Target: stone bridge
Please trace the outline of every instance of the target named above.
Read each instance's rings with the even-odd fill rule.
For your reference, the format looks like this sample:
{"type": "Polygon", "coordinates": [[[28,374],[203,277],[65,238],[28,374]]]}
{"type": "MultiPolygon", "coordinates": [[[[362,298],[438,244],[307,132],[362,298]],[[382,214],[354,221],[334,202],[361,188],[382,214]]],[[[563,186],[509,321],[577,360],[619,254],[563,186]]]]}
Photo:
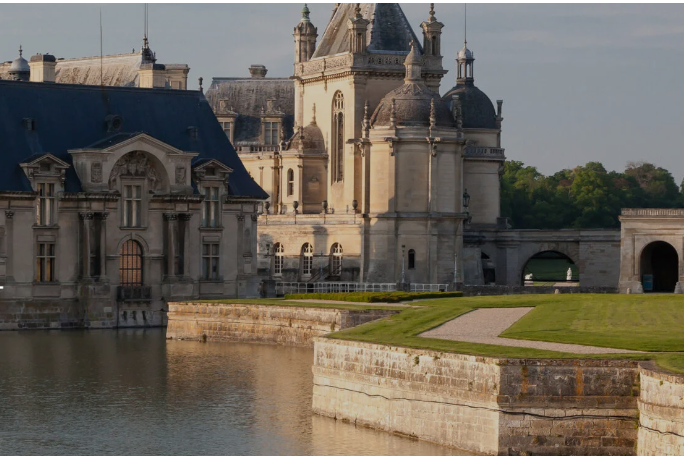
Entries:
{"type": "Polygon", "coordinates": [[[528,261],[537,254],[544,252],[557,252],[571,260],[579,268],[579,286],[584,287],[604,287],[617,288],[620,274],[620,230],[591,229],[531,230],[495,229],[465,230],[464,239],[464,285],[482,285],[486,283],[509,286],[523,286],[523,272],[528,261]]]}

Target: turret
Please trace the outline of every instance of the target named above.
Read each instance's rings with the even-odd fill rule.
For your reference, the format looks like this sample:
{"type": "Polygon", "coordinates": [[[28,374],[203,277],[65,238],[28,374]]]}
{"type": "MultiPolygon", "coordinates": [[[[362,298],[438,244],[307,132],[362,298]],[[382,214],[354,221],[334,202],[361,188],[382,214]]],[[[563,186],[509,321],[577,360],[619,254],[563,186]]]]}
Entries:
{"type": "Polygon", "coordinates": [[[311,22],[309,17],[310,11],[305,3],[303,10],[302,11],[302,17],[298,25],[294,29],[293,35],[295,39],[295,63],[307,62],[311,59],[316,47],[317,29],[311,22]]]}
{"type": "Polygon", "coordinates": [[[423,52],[425,56],[432,56],[441,57],[441,35],[444,24],[436,20],[434,8],[434,3],[430,3],[430,8],[429,17],[427,21],[421,23],[421,27],[423,31],[423,52]]]}
{"type": "Polygon", "coordinates": [[[28,81],[30,77],[30,68],[28,63],[23,57],[23,51],[21,45],[19,48],[19,56],[11,63],[10,68],[8,72],[9,77],[13,80],[24,81],[28,81]]]}
{"type": "Polygon", "coordinates": [[[367,41],[366,37],[367,33],[367,28],[370,23],[370,21],[364,18],[361,12],[360,4],[358,2],[355,7],[355,13],[354,17],[348,20],[349,40],[350,47],[349,51],[354,54],[357,53],[363,53],[367,52],[367,41]]]}

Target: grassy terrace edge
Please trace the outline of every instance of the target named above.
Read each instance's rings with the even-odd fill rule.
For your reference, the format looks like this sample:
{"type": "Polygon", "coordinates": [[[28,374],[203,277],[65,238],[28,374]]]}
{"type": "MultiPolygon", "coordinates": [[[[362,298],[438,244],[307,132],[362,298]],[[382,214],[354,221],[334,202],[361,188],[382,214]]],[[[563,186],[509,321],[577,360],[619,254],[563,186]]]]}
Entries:
{"type": "Polygon", "coordinates": [[[494,357],[540,359],[617,359],[654,360],[661,368],[684,375],[684,296],[673,295],[567,294],[563,295],[527,295],[449,298],[411,303],[414,306],[388,318],[325,336],[334,339],[350,340],[421,349],[494,357]],[[611,354],[589,355],[565,353],[529,348],[510,347],[425,338],[418,335],[475,309],[495,307],[536,307],[502,334],[506,337],[519,339],[589,345],[652,352],[640,354],[611,354]]]}
{"type": "Polygon", "coordinates": [[[444,298],[412,302],[410,307],[373,306],[373,304],[354,304],[287,301],[283,299],[231,299],[192,301],[202,303],[268,305],[355,310],[399,310],[400,312],[390,317],[325,336],[330,338],[491,357],[542,359],[619,359],[654,360],[661,368],[684,375],[684,295],[561,294],[557,295],[528,295],[444,298]],[[502,334],[508,338],[598,346],[652,352],[640,354],[612,354],[586,355],[525,348],[480,344],[419,337],[418,335],[475,309],[496,307],[536,307],[502,334]]]}

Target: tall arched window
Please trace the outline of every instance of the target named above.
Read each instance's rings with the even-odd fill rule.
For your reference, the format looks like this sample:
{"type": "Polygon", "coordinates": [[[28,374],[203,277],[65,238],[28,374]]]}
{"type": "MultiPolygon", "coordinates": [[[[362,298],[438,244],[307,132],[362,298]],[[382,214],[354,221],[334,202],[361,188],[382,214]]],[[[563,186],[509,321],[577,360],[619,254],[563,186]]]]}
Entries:
{"type": "Polygon", "coordinates": [[[342,92],[339,91],[334,94],[332,108],[333,112],[332,119],[333,123],[332,127],[331,150],[331,156],[332,174],[334,182],[342,181],[344,174],[344,98],[342,92]]]}
{"type": "Polygon", "coordinates": [[[342,266],[343,250],[339,242],[332,245],[330,253],[331,257],[330,262],[330,276],[340,276],[342,271],[342,266]]]}
{"type": "Polygon", "coordinates": [[[415,269],[415,251],[414,249],[410,249],[408,252],[408,269],[415,269]]]}
{"type": "Polygon", "coordinates": [[[311,275],[313,267],[313,246],[309,243],[305,243],[302,247],[301,255],[302,267],[302,275],[308,276],[311,275]]]}
{"type": "Polygon", "coordinates": [[[288,169],[287,174],[287,196],[292,196],[294,192],[294,173],[292,169],[288,169]]]}
{"type": "Polygon", "coordinates": [[[139,243],[135,240],[129,239],[120,247],[120,260],[119,277],[120,285],[125,286],[142,286],[143,282],[143,272],[142,268],[143,264],[143,251],[139,243]]]}
{"type": "Polygon", "coordinates": [[[274,275],[281,276],[283,271],[284,259],[284,248],[282,244],[276,243],[274,247],[274,275]]]}

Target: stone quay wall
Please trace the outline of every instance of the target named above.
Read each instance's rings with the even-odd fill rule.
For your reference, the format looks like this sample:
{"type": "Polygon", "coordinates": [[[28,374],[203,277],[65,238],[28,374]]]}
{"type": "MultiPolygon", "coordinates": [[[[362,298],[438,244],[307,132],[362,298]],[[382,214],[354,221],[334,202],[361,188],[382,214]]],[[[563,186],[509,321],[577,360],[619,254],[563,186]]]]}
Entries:
{"type": "Polygon", "coordinates": [[[316,413],[387,431],[411,436],[448,446],[487,455],[636,455],[638,413],[637,408],[639,369],[636,361],[620,360],[530,360],[500,359],[321,338],[316,338],[314,348],[314,382],[313,409],[316,413]]]}
{"type": "Polygon", "coordinates": [[[286,345],[312,346],[314,337],[320,336],[389,316],[398,312],[393,310],[343,310],[339,309],[247,304],[235,304],[200,302],[169,302],[167,338],[173,338],[197,340],[219,340],[274,343],[286,345]]]}
{"type": "Polygon", "coordinates": [[[651,363],[641,365],[641,391],[639,403],[640,421],[638,436],[638,456],[684,456],[684,376],[680,376],[666,373],[658,369],[651,363]]]}

